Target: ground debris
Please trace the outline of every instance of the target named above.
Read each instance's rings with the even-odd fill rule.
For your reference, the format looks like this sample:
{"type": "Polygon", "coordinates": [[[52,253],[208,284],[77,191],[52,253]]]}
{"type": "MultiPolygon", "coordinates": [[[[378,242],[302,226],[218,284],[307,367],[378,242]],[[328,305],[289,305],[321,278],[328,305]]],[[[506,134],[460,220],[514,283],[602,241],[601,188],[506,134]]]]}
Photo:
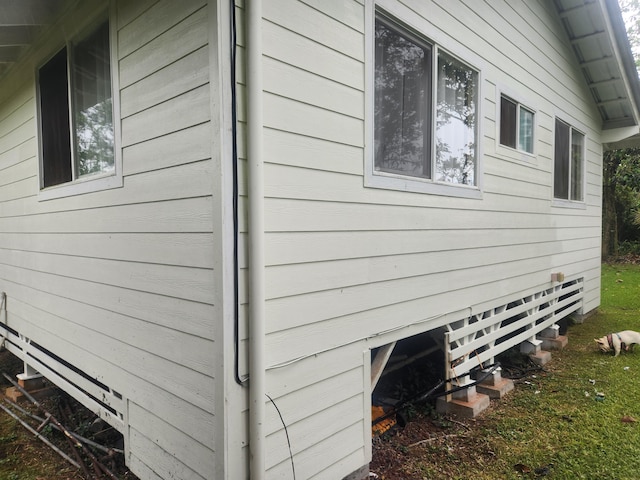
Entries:
{"type": "MultiPolygon", "coordinates": [[[[20,423],[24,422],[55,446],[78,462],[73,451],[79,451],[83,462],[88,459],[77,445],[78,439],[82,439],[92,451],[97,461],[113,473],[113,478],[133,480],[137,478],[125,467],[122,445],[122,435],[112,428],[99,439],[90,427],[97,416],[61,390],[53,389],[51,396],[38,399],[39,406],[27,401],[17,403],[0,396],[1,405],[10,411],[21,420],[17,420],[5,411],[0,412],[0,479],[11,478],[42,480],[78,480],[86,478],[86,473],[72,465],[52,448],[45,444],[20,423]],[[62,425],[73,437],[74,448],[70,446],[66,436],[52,420],[52,418],[63,419],[62,425]]],[[[7,378],[0,376],[0,390],[9,387],[16,374],[22,371],[24,364],[5,350],[0,352],[0,371],[8,371],[7,378]]],[[[91,473],[92,478],[109,477],[104,471],[98,475],[96,471],[91,473]]]]}
{"type": "Polygon", "coordinates": [[[459,437],[462,435],[454,434],[449,434],[447,435],[435,436],[415,442],[407,446],[410,448],[439,440],[440,440],[459,437]]]}

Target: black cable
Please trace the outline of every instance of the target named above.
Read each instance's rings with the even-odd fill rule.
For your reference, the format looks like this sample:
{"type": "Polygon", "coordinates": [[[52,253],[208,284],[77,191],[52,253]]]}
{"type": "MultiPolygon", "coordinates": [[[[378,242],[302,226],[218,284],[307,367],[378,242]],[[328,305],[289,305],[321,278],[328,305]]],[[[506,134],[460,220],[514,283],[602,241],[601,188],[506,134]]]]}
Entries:
{"type": "Polygon", "coordinates": [[[503,368],[503,377],[513,380],[518,380],[523,378],[527,376],[532,372],[545,372],[545,369],[541,366],[537,365],[533,365],[529,367],[520,367],[512,365],[504,365],[503,368]]]}
{"type": "Polygon", "coordinates": [[[245,386],[246,382],[241,379],[239,369],[239,344],[240,340],[239,335],[239,271],[239,202],[238,197],[239,193],[238,178],[238,156],[237,133],[237,105],[236,72],[237,50],[237,33],[235,7],[235,0],[230,0],[230,13],[231,49],[230,54],[231,70],[231,110],[232,132],[232,164],[233,186],[233,227],[234,249],[233,253],[234,273],[234,378],[236,383],[241,386],[245,386]]]}
{"type": "Polygon", "coordinates": [[[285,423],[282,415],[278,407],[274,401],[269,395],[265,393],[265,394],[275,408],[278,414],[284,429],[286,437],[289,450],[291,464],[292,468],[293,480],[296,480],[295,466],[292,451],[290,439],[287,427],[285,423]]]}

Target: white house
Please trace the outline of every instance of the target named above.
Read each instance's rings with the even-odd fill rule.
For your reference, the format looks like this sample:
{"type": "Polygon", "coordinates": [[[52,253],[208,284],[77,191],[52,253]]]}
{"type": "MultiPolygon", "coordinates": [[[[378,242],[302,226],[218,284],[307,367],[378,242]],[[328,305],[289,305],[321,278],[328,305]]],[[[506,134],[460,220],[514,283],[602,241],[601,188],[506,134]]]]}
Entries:
{"type": "Polygon", "coordinates": [[[394,342],[429,331],[439,339],[463,386],[471,369],[518,342],[536,346],[539,333],[570,313],[585,315],[599,306],[602,153],[608,148],[636,143],[639,132],[640,87],[616,0],[249,0],[1,0],[0,5],[0,284],[4,346],[116,427],[124,435],[127,465],[142,479],[363,479],[371,456],[372,351],[389,352],[394,342]]]}

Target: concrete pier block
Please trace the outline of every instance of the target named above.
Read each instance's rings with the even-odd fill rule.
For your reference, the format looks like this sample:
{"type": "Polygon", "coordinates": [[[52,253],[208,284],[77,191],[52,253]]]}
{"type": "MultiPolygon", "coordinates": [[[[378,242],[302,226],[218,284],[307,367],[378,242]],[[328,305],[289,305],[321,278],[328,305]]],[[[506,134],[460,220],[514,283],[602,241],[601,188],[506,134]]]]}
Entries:
{"type": "Polygon", "coordinates": [[[436,407],[437,412],[445,414],[454,414],[461,417],[468,418],[474,418],[490,406],[490,400],[489,396],[475,392],[475,396],[469,397],[468,401],[455,399],[448,401],[443,397],[437,398],[436,407]]]}
{"type": "MultiPolygon", "coordinates": [[[[17,374],[17,382],[20,387],[26,391],[33,397],[39,400],[40,399],[48,397],[56,391],[55,387],[47,384],[44,376],[38,373],[28,372],[17,374]]],[[[27,399],[24,394],[16,387],[9,387],[5,389],[5,396],[16,403],[28,400],[27,399]]]]}
{"type": "Polygon", "coordinates": [[[499,368],[494,371],[480,383],[476,385],[476,388],[479,393],[487,395],[492,399],[499,399],[503,397],[512,390],[514,389],[514,384],[512,380],[502,378],[500,369],[499,368]]]}
{"type": "Polygon", "coordinates": [[[541,350],[542,341],[537,339],[531,339],[526,341],[525,341],[520,344],[520,352],[528,355],[535,354],[541,350]]]}
{"type": "Polygon", "coordinates": [[[17,383],[24,389],[29,392],[35,390],[39,389],[44,388],[45,384],[45,378],[40,374],[32,375],[28,375],[24,374],[17,374],[17,383]]]}
{"type": "Polygon", "coordinates": [[[560,335],[555,338],[542,338],[542,350],[562,350],[568,343],[568,337],[560,335]]]}
{"type": "Polygon", "coordinates": [[[539,332],[537,336],[540,340],[547,339],[554,339],[560,336],[560,326],[556,324],[554,324],[539,332]]]}
{"type": "Polygon", "coordinates": [[[550,361],[551,361],[551,356],[552,358],[551,352],[544,350],[539,350],[539,351],[535,353],[529,354],[529,356],[534,363],[540,366],[542,366],[546,364],[550,361]]]}

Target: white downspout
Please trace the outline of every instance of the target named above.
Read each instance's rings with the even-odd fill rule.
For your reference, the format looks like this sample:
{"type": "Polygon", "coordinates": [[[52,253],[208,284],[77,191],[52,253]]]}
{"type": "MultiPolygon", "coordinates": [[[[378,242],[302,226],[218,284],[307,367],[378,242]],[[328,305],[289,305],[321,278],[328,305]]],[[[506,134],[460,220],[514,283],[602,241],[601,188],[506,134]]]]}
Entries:
{"type": "Polygon", "coordinates": [[[264,430],[266,387],[265,354],[265,282],[264,241],[264,187],[263,130],[262,30],[262,0],[250,0],[245,3],[247,10],[246,15],[247,49],[247,163],[248,185],[248,219],[249,293],[249,427],[250,479],[255,480],[263,480],[265,476],[265,443],[266,435],[264,430]]]}

